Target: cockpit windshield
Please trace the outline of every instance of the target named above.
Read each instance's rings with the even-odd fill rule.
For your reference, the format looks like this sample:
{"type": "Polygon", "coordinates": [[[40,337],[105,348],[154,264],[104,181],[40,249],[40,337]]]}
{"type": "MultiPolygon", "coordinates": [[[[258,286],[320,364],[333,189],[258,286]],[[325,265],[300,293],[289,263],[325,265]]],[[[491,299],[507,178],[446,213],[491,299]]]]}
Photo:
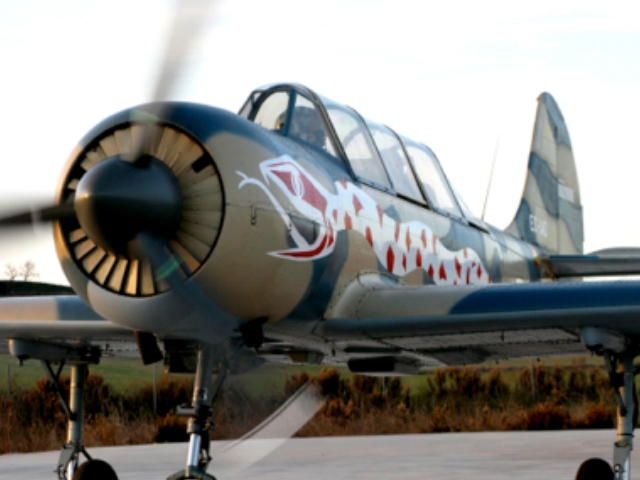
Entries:
{"type": "Polygon", "coordinates": [[[252,95],[239,114],[250,119],[255,123],[269,129],[299,140],[310,146],[321,149],[334,156],[338,156],[332,142],[325,122],[317,105],[304,95],[291,89],[281,89],[266,93],[256,98],[252,95]]]}
{"type": "Polygon", "coordinates": [[[285,115],[288,109],[290,95],[288,91],[276,91],[261,101],[259,108],[254,114],[253,122],[271,130],[281,130],[284,124],[280,121],[282,116],[285,115]]]}

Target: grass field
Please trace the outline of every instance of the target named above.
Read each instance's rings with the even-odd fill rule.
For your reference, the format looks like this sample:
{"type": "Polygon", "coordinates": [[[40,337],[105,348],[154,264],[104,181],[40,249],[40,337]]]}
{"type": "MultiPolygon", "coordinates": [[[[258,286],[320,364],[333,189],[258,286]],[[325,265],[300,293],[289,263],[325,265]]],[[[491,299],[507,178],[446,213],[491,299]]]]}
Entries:
{"type": "MultiPolygon", "coordinates": [[[[103,358],[99,364],[90,367],[90,372],[99,374],[119,393],[138,390],[144,386],[152,384],[154,376],[154,368],[156,368],[158,381],[169,378],[178,379],[190,379],[193,375],[164,374],[163,366],[159,364],[155,367],[151,365],[145,367],[139,359],[103,358]]],[[[302,370],[312,375],[316,374],[323,368],[319,366],[302,367],[298,366],[266,365],[254,371],[230,377],[229,382],[231,388],[240,388],[244,394],[253,397],[257,397],[277,392],[280,396],[286,378],[302,370]]],[[[27,390],[33,388],[37,381],[46,375],[39,361],[28,360],[21,366],[15,357],[8,355],[0,355],[0,393],[6,393],[8,389],[9,374],[10,374],[12,390],[19,389],[27,390]]],[[[68,368],[63,371],[68,372],[68,368]]]]}
{"type": "MultiPolygon", "coordinates": [[[[100,364],[90,367],[91,373],[98,373],[119,392],[140,388],[143,384],[152,384],[156,367],[158,379],[169,376],[163,372],[163,366],[159,364],[155,367],[151,365],[145,367],[139,359],[103,358],[100,364]]],[[[303,371],[314,376],[324,367],[320,366],[304,366],[266,365],[256,370],[245,374],[232,377],[231,381],[252,396],[261,394],[272,389],[276,385],[281,389],[286,378],[298,372],[303,371]]],[[[15,357],[8,355],[0,355],[0,392],[7,392],[9,372],[13,388],[29,389],[33,387],[38,379],[45,377],[45,373],[39,361],[31,360],[27,361],[21,366],[15,357]]],[[[534,365],[542,364],[549,366],[557,365],[561,367],[578,366],[603,366],[603,360],[597,356],[584,356],[562,357],[533,360],[534,365]]],[[[531,365],[532,359],[517,359],[498,362],[489,362],[477,365],[480,371],[486,373],[495,368],[516,372],[531,365]]],[[[402,379],[403,386],[415,388],[423,384],[425,376],[431,375],[433,371],[402,379]]],[[[346,368],[338,366],[337,371],[347,378],[351,376],[346,368]]],[[[171,374],[172,378],[189,378],[191,375],[179,375],[171,374]]]]}

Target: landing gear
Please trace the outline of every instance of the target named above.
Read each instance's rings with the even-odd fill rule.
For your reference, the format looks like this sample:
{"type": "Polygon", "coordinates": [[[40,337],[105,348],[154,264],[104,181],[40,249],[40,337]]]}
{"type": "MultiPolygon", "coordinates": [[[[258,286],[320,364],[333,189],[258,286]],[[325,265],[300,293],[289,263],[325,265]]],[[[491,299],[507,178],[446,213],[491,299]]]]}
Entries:
{"type": "Polygon", "coordinates": [[[93,460],[84,447],[83,439],[84,413],[84,387],[89,371],[89,363],[96,364],[100,356],[98,351],[89,347],[85,350],[78,351],[69,362],[71,369],[71,379],[69,391],[69,401],[64,397],[64,393],[60,384],[60,374],[65,364],[65,360],[60,360],[58,368],[55,373],[51,367],[51,362],[47,360],[40,360],[49,379],[68,418],[67,431],[67,442],[63,445],[56,470],[59,480],[118,480],[118,477],[109,464],[100,460],[93,460]],[[81,454],[88,460],[79,466],[81,454]]]}
{"type": "Polygon", "coordinates": [[[82,437],[83,433],[84,386],[88,371],[87,363],[71,364],[70,399],[69,403],[65,398],[59,380],[60,374],[65,362],[61,362],[56,373],[53,372],[50,362],[45,360],[40,360],[59,398],[62,407],[68,417],[67,442],[62,448],[56,471],[60,480],[73,480],[78,464],[81,453],[90,461],[92,460],[84,448],[82,437]]]}
{"type": "Polygon", "coordinates": [[[215,360],[213,347],[205,346],[198,351],[197,364],[195,376],[193,397],[191,406],[179,408],[177,412],[179,416],[189,417],[187,432],[190,436],[186,465],[185,469],[169,476],[167,480],[183,480],[187,479],[208,480],[216,480],[213,476],[205,472],[211,460],[209,449],[210,442],[209,431],[213,428],[212,417],[212,407],[229,372],[229,365],[225,363],[219,369],[215,384],[211,389],[211,378],[215,360]]]}
{"type": "Polygon", "coordinates": [[[61,362],[57,372],[53,372],[50,362],[41,360],[43,366],[58,395],[63,409],[67,415],[68,420],[67,437],[67,443],[63,446],[60,454],[56,471],[59,480],[117,480],[117,475],[109,464],[101,460],[93,459],[87,452],[83,444],[84,410],[84,387],[88,372],[88,362],[75,361],[71,363],[70,398],[68,403],[64,396],[58,379],[65,362],[61,362]],[[81,454],[88,460],[79,465],[81,454]]]}
{"type": "Polygon", "coordinates": [[[612,469],[608,462],[599,458],[591,458],[582,463],[576,475],[576,480],[609,480],[614,478],[612,469]]]}
{"type": "Polygon", "coordinates": [[[85,449],[83,441],[84,413],[84,393],[85,383],[88,375],[89,365],[95,365],[99,363],[100,355],[99,347],[88,345],[73,345],[65,343],[43,342],[25,339],[9,339],[9,347],[10,353],[21,361],[32,359],[40,361],[60,401],[62,407],[68,419],[67,436],[67,441],[61,450],[56,471],[59,480],[117,480],[117,476],[111,467],[103,461],[92,459],[85,449]],[[64,391],[60,383],[60,375],[65,365],[69,365],[71,372],[69,400],[65,397],[64,391]],[[79,466],[81,455],[88,460],[79,466]],[[52,367],[54,363],[59,365],[55,372],[52,367]]]}
{"type": "Polygon", "coordinates": [[[613,462],[612,468],[602,459],[589,459],[581,465],[575,480],[603,479],[630,480],[630,455],[633,448],[633,433],[638,420],[638,403],[635,387],[635,376],[640,372],[640,368],[634,366],[634,359],[638,353],[632,346],[631,340],[616,332],[588,327],[581,332],[582,342],[591,350],[604,357],[612,386],[615,392],[617,407],[617,439],[614,443],[613,462]]]}
{"type": "Polygon", "coordinates": [[[628,354],[616,357],[605,352],[604,356],[610,376],[612,385],[615,389],[617,405],[617,440],[614,444],[613,472],[615,480],[630,480],[630,454],[633,448],[633,434],[637,420],[638,408],[635,390],[635,376],[637,372],[633,365],[634,355],[628,354]]]}
{"type": "Polygon", "coordinates": [[[111,466],[107,463],[101,460],[88,460],[80,465],[75,472],[72,480],[117,480],[117,475],[111,466]]]}

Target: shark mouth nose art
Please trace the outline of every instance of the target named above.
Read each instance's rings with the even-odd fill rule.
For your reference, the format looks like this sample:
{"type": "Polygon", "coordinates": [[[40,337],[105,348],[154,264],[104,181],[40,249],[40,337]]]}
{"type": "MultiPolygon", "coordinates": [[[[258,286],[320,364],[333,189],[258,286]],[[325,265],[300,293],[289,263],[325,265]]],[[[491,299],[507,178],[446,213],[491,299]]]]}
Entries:
{"type": "Polygon", "coordinates": [[[325,257],[333,253],[337,232],[352,230],[364,236],[380,262],[388,272],[398,276],[403,276],[418,268],[424,270],[436,284],[453,285],[487,284],[490,280],[486,269],[477,253],[468,247],[455,252],[446,248],[429,226],[419,221],[399,222],[390,217],[374,199],[353,183],[343,180],[334,183],[335,193],[329,191],[303,167],[288,155],[264,161],[259,165],[264,181],[249,177],[241,172],[237,172],[242,178],[239,188],[254,184],[265,193],[284,222],[295,245],[292,249],[269,252],[272,256],[298,261],[310,261],[325,257]],[[268,187],[275,184],[291,205],[304,218],[316,224],[319,230],[313,242],[307,240],[308,235],[301,233],[292,219],[268,187]]]}

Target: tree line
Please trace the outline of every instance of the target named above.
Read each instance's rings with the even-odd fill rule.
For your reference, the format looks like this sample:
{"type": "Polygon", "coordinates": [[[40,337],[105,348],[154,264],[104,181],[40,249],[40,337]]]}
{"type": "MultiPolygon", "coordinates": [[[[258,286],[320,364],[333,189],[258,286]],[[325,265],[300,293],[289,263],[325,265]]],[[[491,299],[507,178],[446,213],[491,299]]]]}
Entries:
{"type": "Polygon", "coordinates": [[[5,268],[4,273],[6,278],[10,281],[20,280],[27,281],[33,280],[39,277],[40,275],[37,271],[35,263],[30,260],[28,260],[23,263],[24,264],[18,265],[10,263],[5,264],[5,268]]]}

